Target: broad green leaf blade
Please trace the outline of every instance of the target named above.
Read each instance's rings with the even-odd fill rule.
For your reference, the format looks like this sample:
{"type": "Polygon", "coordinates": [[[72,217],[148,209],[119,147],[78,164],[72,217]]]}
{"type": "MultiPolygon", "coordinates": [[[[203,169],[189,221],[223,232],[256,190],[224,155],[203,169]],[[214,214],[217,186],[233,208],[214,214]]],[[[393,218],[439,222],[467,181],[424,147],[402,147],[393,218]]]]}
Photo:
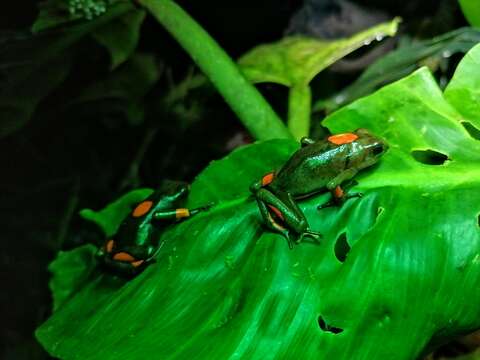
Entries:
{"type": "Polygon", "coordinates": [[[472,49],[459,65],[451,81],[445,91],[445,96],[450,103],[458,109],[466,121],[468,121],[476,127],[476,129],[480,131],[480,73],[480,46],[477,46],[472,49]]]}
{"type": "Polygon", "coordinates": [[[138,189],[127,193],[100,211],[96,211],[89,209],[84,209],[80,211],[80,216],[87,220],[94,222],[104,233],[106,237],[110,237],[115,233],[123,218],[127,216],[131,210],[132,206],[148,197],[154,190],[146,188],[144,189],[138,189]]]}
{"type": "Polygon", "coordinates": [[[395,35],[400,20],[396,18],[390,22],[378,25],[357,34],[349,38],[332,41],[319,40],[314,38],[299,36],[287,37],[275,43],[257,46],[242,56],[237,62],[248,79],[254,83],[269,82],[277,83],[290,87],[297,85],[305,86],[321,71],[338,60],[364,45],[376,40],[395,35]]]}
{"type": "Polygon", "coordinates": [[[132,55],[136,48],[139,40],[140,33],[140,29],[146,14],[145,10],[134,10],[114,20],[93,32],[93,37],[109,51],[111,58],[111,69],[114,69],[127,60],[132,55]]]}
{"type": "Polygon", "coordinates": [[[460,5],[463,12],[466,18],[471,25],[476,27],[480,27],[480,2],[477,0],[459,0],[460,5]]]}
{"type": "Polygon", "coordinates": [[[36,333],[38,339],[52,355],[65,359],[133,359],[155,357],[161,359],[386,359],[407,360],[416,359],[427,345],[480,327],[480,230],[478,223],[480,208],[480,142],[469,135],[460,122],[462,116],[444,97],[428,70],[421,69],[408,77],[348,106],[329,117],[325,122],[335,133],[365,127],[388,140],[390,149],[377,166],[364,171],[356,177],[358,184],[352,191],[361,191],[364,197],[350,200],[340,208],[317,210],[317,205],[326,201],[329,195],[316,196],[299,203],[312,228],[324,234],[321,244],[304,242],[290,251],[283,237],[263,230],[255,200],[248,196],[248,184],[282,164],[299,144],[285,140],[260,143],[243,148],[209,166],[193,183],[189,204],[194,205],[212,201],[219,202],[213,209],[169,229],[160,238],[164,244],[154,265],[129,282],[100,272],[56,312],[36,333]],[[424,150],[439,151],[450,159],[439,163],[439,155],[411,153],[424,150]]]}
{"type": "Polygon", "coordinates": [[[380,87],[402,78],[421,66],[426,62],[438,63],[443,58],[449,57],[456,53],[465,53],[480,42],[480,30],[469,28],[461,28],[426,41],[415,43],[401,47],[379,59],[366,69],[357,80],[331,98],[317,101],[313,107],[314,111],[326,110],[327,112],[331,112],[363,96],[368,95],[380,87]]]}

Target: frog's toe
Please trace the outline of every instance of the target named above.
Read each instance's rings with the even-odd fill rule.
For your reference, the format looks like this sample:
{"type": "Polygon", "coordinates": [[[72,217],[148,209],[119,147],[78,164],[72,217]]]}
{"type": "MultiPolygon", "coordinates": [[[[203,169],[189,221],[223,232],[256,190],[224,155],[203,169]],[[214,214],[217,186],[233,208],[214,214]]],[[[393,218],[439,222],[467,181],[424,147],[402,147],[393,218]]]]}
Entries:
{"type": "Polygon", "coordinates": [[[323,204],[321,204],[317,206],[317,210],[322,210],[322,209],[334,206],[338,205],[337,204],[335,201],[331,200],[329,200],[329,201],[323,204]]]}
{"type": "Polygon", "coordinates": [[[317,232],[309,230],[307,230],[300,234],[296,241],[296,244],[298,244],[303,241],[304,241],[305,238],[310,238],[314,240],[314,241],[318,243],[320,238],[324,237],[323,236],[323,235],[317,232]]]}
{"type": "Polygon", "coordinates": [[[355,197],[359,198],[363,197],[363,193],[359,192],[355,193],[349,193],[345,196],[345,200],[352,198],[357,198],[355,197]]]}

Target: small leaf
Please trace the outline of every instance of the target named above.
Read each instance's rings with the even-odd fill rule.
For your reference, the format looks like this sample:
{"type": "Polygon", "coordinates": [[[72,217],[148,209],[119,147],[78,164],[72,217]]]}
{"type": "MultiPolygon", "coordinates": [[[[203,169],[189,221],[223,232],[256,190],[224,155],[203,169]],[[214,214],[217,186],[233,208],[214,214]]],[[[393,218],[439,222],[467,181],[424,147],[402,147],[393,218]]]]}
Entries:
{"type": "Polygon", "coordinates": [[[386,36],[393,36],[396,32],[400,20],[396,18],[390,22],[381,24],[359,33],[349,38],[332,41],[321,40],[301,36],[287,37],[275,43],[258,46],[242,56],[238,61],[243,72],[249,80],[255,83],[270,82],[281,84],[290,87],[297,85],[306,85],[322,70],[355,50],[376,39],[380,39],[386,36]]]}
{"type": "Polygon", "coordinates": [[[143,10],[139,10],[135,9],[121,17],[117,18],[93,32],[92,35],[98,42],[108,49],[111,57],[111,69],[114,69],[127,60],[133,53],[137,46],[139,39],[141,26],[145,18],[146,12],[143,10]]]}
{"type": "Polygon", "coordinates": [[[130,212],[132,206],[148,197],[153,191],[152,189],[138,189],[129,192],[110,204],[102,210],[96,211],[89,209],[84,209],[79,212],[80,216],[87,220],[91,221],[98,225],[103,231],[106,237],[112,236],[116,231],[121,222],[130,212]]]}
{"type": "Polygon", "coordinates": [[[466,18],[471,25],[476,27],[480,27],[480,2],[477,0],[459,0],[460,5],[463,12],[466,18]]]}

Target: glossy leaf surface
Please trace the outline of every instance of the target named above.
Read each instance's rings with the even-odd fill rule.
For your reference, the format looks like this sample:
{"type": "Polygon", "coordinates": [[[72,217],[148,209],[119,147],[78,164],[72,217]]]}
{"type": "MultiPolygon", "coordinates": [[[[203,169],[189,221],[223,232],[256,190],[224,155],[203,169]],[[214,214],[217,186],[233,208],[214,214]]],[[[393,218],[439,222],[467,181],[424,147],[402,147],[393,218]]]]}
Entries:
{"type": "Polygon", "coordinates": [[[238,61],[240,67],[247,78],[254,83],[269,82],[281,84],[289,87],[306,85],[321,71],[338,60],[364,45],[369,43],[376,39],[380,39],[386,36],[392,36],[396,33],[399,21],[395,19],[390,22],[378,25],[354,35],[349,38],[332,41],[320,40],[314,38],[299,36],[288,37],[274,43],[257,46],[242,56],[238,61]]]}
{"type": "MultiPolygon", "coordinates": [[[[461,122],[465,120],[457,107],[469,105],[470,98],[447,101],[427,69],[423,68],[408,77],[346,107],[326,119],[325,124],[335,133],[365,127],[388,140],[390,149],[377,166],[356,176],[358,184],[352,191],[362,191],[364,197],[350,200],[340,208],[317,210],[317,205],[326,201],[329,195],[316,196],[299,203],[312,228],[324,234],[321,244],[303,243],[290,251],[283,237],[263,230],[255,201],[249,196],[248,185],[270,170],[279,167],[297,147],[296,143],[285,140],[270,141],[245,147],[210,165],[193,183],[189,203],[194,207],[210,201],[219,202],[214,208],[166,231],[160,239],[164,244],[156,262],[133,280],[127,281],[94,270],[89,282],[56,312],[37,332],[37,337],[52,355],[66,359],[132,359],[153,357],[163,359],[416,359],[428,344],[480,327],[480,233],[478,216],[480,212],[480,142],[469,134],[461,122]]],[[[479,72],[471,67],[480,59],[478,46],[466,56],[455,75],[450,92],[466,76],[478,78],[479,72]]],[[[477,126],[480,119],[478,112],[469,122],[477,126]]],[[[477,88],[468,88],[466,93],[477,94],[477,88]]]]}

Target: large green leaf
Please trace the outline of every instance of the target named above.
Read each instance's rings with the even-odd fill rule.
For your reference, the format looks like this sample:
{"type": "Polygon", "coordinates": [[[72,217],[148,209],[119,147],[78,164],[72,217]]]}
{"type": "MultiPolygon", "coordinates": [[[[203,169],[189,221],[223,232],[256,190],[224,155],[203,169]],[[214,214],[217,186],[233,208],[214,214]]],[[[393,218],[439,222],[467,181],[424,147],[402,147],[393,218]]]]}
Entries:
{"type": "Polygon", "coordinates": [[[238,61],[241,69],[248,79],[254,83],[269,82],[277,83],[290,87],[306,85],[322,70],[357,49],[377,39],[381,39],[386,36],[393,36],[397,30],[399,19],[395,19],[390,22],[381,24],[356,34],[349,38],[330,41],[301,36],[294,36],[285,38],[277,42],[258,46],[243,55],[238,61]]]}
{"type": "Polygon", "coordinates": [[[313,107],[314,111],[324,110],[331,112],[361,97],[371,93],[380,87],[402,78],[423,65],[425,63],[439,63],[443,58],[447,58],[456,53],[465,53],[480,42],[480,30],[472,28],[461,28],[434,38],[430,40],[418,42],[403,46],[393,51],[376,61],[366,70],[361,75],[358,79],[331,98],[317,101],[313,107]]]}
{"type": "MultiPolygon", "coordinates": [[[[430,345],[460,333],[480,327],[480,233],[478,216],[480,212],[480,142],[469,135],[461,121],[467,120],[478,125],[480,112],[467,119],[444,97],[427,68],[422,69],[331,115],[325,123],[333,132],[341,132],[364,126],[389,141],[390,149],[378,165],[358,175],[356,189],[364,194],[363,198],[350,200],[340,208],[317,210],[315,206],[327,200],[328,195],[317,196],[299,203],[312,228],[325,234],[320,244],[303,243],[290,250],[282,236],[263,230],[255,201],[248,195],[248,185],[268,171],[281,165],[299,145],[291,141],[277,140],[247,146],[212,164],[194,180],[189,201],[191,207],[215,200],[219,204],[211,210],[166,231],[160,241],[165,242],[155,264],[130,282],[94,270],[91,280],[37,330],[36,336],[52,355],[65,359],[344,359],[415,359],[430,345]]],[[[480,72],[471,67],[480,59],[479,46],[470,52],[460,65],[451,87],[465,76],[480,78],[480,72]]],[[[454,105],[467,107],[471,97],[467,97],[454,105]]],[[[478,93],[476,88],[468,88],[467,93],[478,93]]]]}

